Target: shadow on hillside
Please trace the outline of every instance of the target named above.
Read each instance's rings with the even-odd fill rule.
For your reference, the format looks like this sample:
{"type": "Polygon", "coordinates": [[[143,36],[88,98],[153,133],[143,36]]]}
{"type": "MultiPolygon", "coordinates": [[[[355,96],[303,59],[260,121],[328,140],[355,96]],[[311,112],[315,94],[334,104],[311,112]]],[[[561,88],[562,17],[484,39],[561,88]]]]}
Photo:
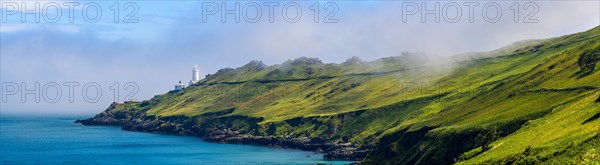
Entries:
{"type": "Polygon", "coordinates": [[[596,70],[592,71],[581,71],[581,70],[577,72],[571,77],[576,77],[576,79],[580,79],[588,76],[591,75],[596,72],[596,70]]]}
{"type": "Polygon", "coordinates": [[[596,114],[590,118],[584,121],[582,124],[585,124],[592,121],[597,120],[599,117],[600,119],[600,112],[596,114]]]}

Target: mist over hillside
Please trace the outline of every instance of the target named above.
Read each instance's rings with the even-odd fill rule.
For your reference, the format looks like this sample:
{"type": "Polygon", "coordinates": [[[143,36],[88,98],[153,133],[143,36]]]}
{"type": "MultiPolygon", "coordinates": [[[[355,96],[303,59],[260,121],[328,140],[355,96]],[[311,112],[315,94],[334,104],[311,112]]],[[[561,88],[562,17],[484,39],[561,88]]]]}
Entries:
{"type": "Polygon", "coordinates": [[[240,67],[221,69],[183,90],[168,92],[140,102],[113,103],[103,112],[91,118],[76,121],[85,125],[115,125],[127,130],[203,137],[208,141],[226,143],[254,144],[294,148],[327,153],[324,158],[358,160],[362,164],[504,164],[591,164],[599,162],[600,134],[600,72],[597,63],[600,59],[600,26],[584,32],[547,39],[522,41],[488,52],[468,53],[444,57],[415,52],[369,61],[354,57],[340,64],[324,63],[317,58],[304,57],[286,61],[281,64],[268,66],[260,61],[252,61],[240,67]]]}

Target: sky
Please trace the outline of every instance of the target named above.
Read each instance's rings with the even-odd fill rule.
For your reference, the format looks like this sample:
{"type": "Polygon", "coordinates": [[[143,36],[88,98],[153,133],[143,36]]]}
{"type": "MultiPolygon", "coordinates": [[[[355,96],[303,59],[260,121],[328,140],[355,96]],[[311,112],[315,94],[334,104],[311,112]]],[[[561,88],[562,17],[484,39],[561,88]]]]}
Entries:
{"type": "Polygon", "coordinates": [[[268,65],[279,64],[286,60],[301,57],[317,57],[328,63],[339,63],[354,56],[370,61],[385,57],[400,55],[404,51],[419,51],[442,56],[448,56],[468,52],[493,50],[520,40],[549,38],[584,31],[600,25],[600,1],[581,1],[375,1],[195,1],[191,0],[173,1],[154,0],[148,1],[113,1],[109,0],[93,1],[2,1],[0,3],[0,71],[1,91],[0,114],[89,115],[103,111],[112,101],[144,100],[169,91],[178,81],[187,82],[191,79],[192,66],[199,65],[201,77],[222,68],[242,66],[252,60],[260,60],[268,65]]]}

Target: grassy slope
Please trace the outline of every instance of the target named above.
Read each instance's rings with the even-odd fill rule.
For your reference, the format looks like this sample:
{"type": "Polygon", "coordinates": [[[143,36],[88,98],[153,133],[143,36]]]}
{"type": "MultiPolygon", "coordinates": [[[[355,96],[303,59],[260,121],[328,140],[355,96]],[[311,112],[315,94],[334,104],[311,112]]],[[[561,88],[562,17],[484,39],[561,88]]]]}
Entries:
{"type": "MultiPolygon", "coordinates": [[[[549,107],[551,112],[539,119],[531,120],[519,130],[510,135],[495,141],[491,150],[461,163],[467,164],[485,161],[494,161],[498,158],[506,158],[523,152],[529,146],[533,147],[536,155],[541,159],[550,158],[568,148],[575,150],[582,143],[600,133],[600,119],[589,122],[583,122],[600,112],[600,106],[594,102],[600,93],[599,89],[591,90],[584,89],[568,91],[563,89],[575,88],[586,86],[600,87],[600,72],[595,72],[589,75],[582,76],[576,63],[577,57],[583,50],[600,46],[598,38],[598,28],[595,28],[595,36],[590,33],[574,37],[595,37],[595,39],[584,41],[580,44],[573,44],[574,49],[564,51],[542,63],[524,74],[514,79],[510,87],[515,88],[523,92],[513,104],[506,107],[496,105],[492,108],[485,108],[490,110],[502,108],[504,112],[512,112],[505,116],[502,112],[495,115],[489,112],[476,115],[461,122],[466,124],[485,123],[485,119],[490,118],[497,120],[516,116],[538,110],[542,111],[549,107]],[[535,89],[560,89],[552,91],[535,89]]],[[[592,153],[592,149],[582,149],[592,153]]],[[[570,36],[567,41],[573,42],[570,36]]],[[[583,163],[576,160],[572,163],[583,163]]],[[[600,161],[596,155],[596,163],[600,161]]],[[[497,94],[501,92],[493,92],[497,94]]],[[[599,147],[595,142],[596,147],[599,147]]]]}
{"type": "MultiPolygon", "coordinates": [[[[600,112],[600,106],[593,101],[600,95],[599,89],[577,89],[584,86],[600,87],[600,71],[585,75],[578,72],[577,57],[583,50],[600,46],[598,36],[598,27],[585,33],[553,39],[543,42],[544,46],[537,52],[514,57],[488,60],[472,64],[476,66],[456,70],[460,82],[473,81],[484,85],[478,86],[478,92],[468,94],[469,100],[454,102],[446,100],[449,105],[433,107],[441,109],[439,113],[420,119],[415,123],[400,125],[386,132],[393,133],[408,127],[414,130],[427,126],[441,126],[429,132],[429,136],[436,137],[443,137],[466,132],[474,128],[499,127],[504,123],[525,119],[529,121],[515,132],[497,140],[492,144],[493,148],[480,154],[482,148],[476,148],[463,154],[463,160],[457,163],[469,164],[486,162],[490,163],[522,161],[521,155],[528,146],[533,148],[536,159],[545,160],[569,150],[581,150],[581,154],[596,155],[594,161],[599,162],[597,154],[593,149],[578,148],[579,144],[599,134],[600,130],[600,120],[582,123],[600,112]],[[539,118],[530,116],[539,116],[535,114],[545,114],[539,118]],[[554,45],[563,45],[558,48],[554,45]]],[[[597,142],[591,146],[599,147],[597,142]]],[[[552,159],[547,162],[558,161],[552,159]]],[[[565,161],[564,157],[559,161],[565,161]]],[[[582,163],[572,159],[576,163],[582,163]]]]}
{"type": "MultiPolygon", "coordinates": [[[[600,94],[598,89],[584,87],[600,87],[600,74],[598,66],[595,72],[586,74],[578,73],[577,56],[584,50],[600,46],[599,34],[600,26],[589,31],[550,39],[520,42],[495,51],[469,56],[457,56],[440,61],[451,61],[447,63],[432,63],[424,59],[409,56],[393,57],[371,62],[351,62],[340,64],[324,64],[314,59],[304,58],[288,61],[281,65],[265,66],[255,61],[239,68],[223,70],[204,79],[200,83],[214,85],[192,86],[182,91],[159,95],[151,100],[136,106],[150,115],[165,116],[183,115],[191,116],[233,108],[237,109],[231,114],[265,118],[262,124],[280,123],[298,117],[323,116],[317,120],[328,120],[326,116],[361,110],[368,110],[328,137],[333,138],[349,137],[352,142],[365,144],[402,131],[416,131],[427,127],[436,128],[427,132],[428,137],[443,137],[466,132],[470,130],[504,126],[508,123],[527,121],[524,125],[492,143],[493,148],[481,154],[481,148],[470,149],[462,153],[461,163],[470,164],[474,163],[522,160],[523,151],[530,145],[536,158],[550,162],[567,160],[577,162],[599,160],[594,147],[598,148],[597,135],[600,129],[600,120],[585,121],[600,112],[600,106],[593,102],[600,94]],[[308,80],[261,83],[255,80],[282,80],[299,78],[313,78],[308,80]],[[392,73],[356,76],[352,74],[378,72],[400,70],[392,73]],[[218,84],[224,82],[235,82],[252,81],[235,84],[218,84]],[[582,158],[568,160],[571,154],[582,158]]],[[[326,128],[315,125],[301,125],[280,130],[298,136],[304,136],[300,132],[322,132],[310,136],[324,135],[326,128]]],[[[390,150],[397,149],[398,142],[392,142],[390,150]]],[[[376,158],[375,151],[370,158],[376,158]]],[[[332,123],[341,121],[330,119],[332,123]]]]}

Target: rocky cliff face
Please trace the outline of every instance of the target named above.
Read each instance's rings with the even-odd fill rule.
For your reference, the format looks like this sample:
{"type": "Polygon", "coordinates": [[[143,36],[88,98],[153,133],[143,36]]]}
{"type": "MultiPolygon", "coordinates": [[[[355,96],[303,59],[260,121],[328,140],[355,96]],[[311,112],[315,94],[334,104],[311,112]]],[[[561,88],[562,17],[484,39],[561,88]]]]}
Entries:
{"type": "MultiPolygon", "coordinates": [[[[136,111],[132,109],[123,108],[121,104],[113,103],[103,112],[93,117],[87,119],[74,121],[78,123],[89,126],[120,126],[123,130],[132,131],[185,136],[195,136],[200,137],[209,142],[237,144],[249,144],[298,149],[326,153],[324,157],[326,159],[361,160],[367,156],[369,149],[359,147],[350,143],[330,140],[318,137],[311,138],[304,136],[284,137],[275,135],[276,131],[280,125],[275,123],[263,125],[259,123],[264,119],[235,115],[229,115],[236,109],[230,109],[191,117],[183,116],[175,116],[163,117],[149,116],[142,112],[136,111]]],[[[305,122],[303,123],[317,122],[315,118],[297,118],[286,121],[292,123],[305,122]]],[[[339,115],[343,117],[355,117],[364,111],[339,115]]],[[[312,124],[327,124],[322,122],[312,124]]],[[[129,102],[124,104],[137,104],[129,102]]]]}

